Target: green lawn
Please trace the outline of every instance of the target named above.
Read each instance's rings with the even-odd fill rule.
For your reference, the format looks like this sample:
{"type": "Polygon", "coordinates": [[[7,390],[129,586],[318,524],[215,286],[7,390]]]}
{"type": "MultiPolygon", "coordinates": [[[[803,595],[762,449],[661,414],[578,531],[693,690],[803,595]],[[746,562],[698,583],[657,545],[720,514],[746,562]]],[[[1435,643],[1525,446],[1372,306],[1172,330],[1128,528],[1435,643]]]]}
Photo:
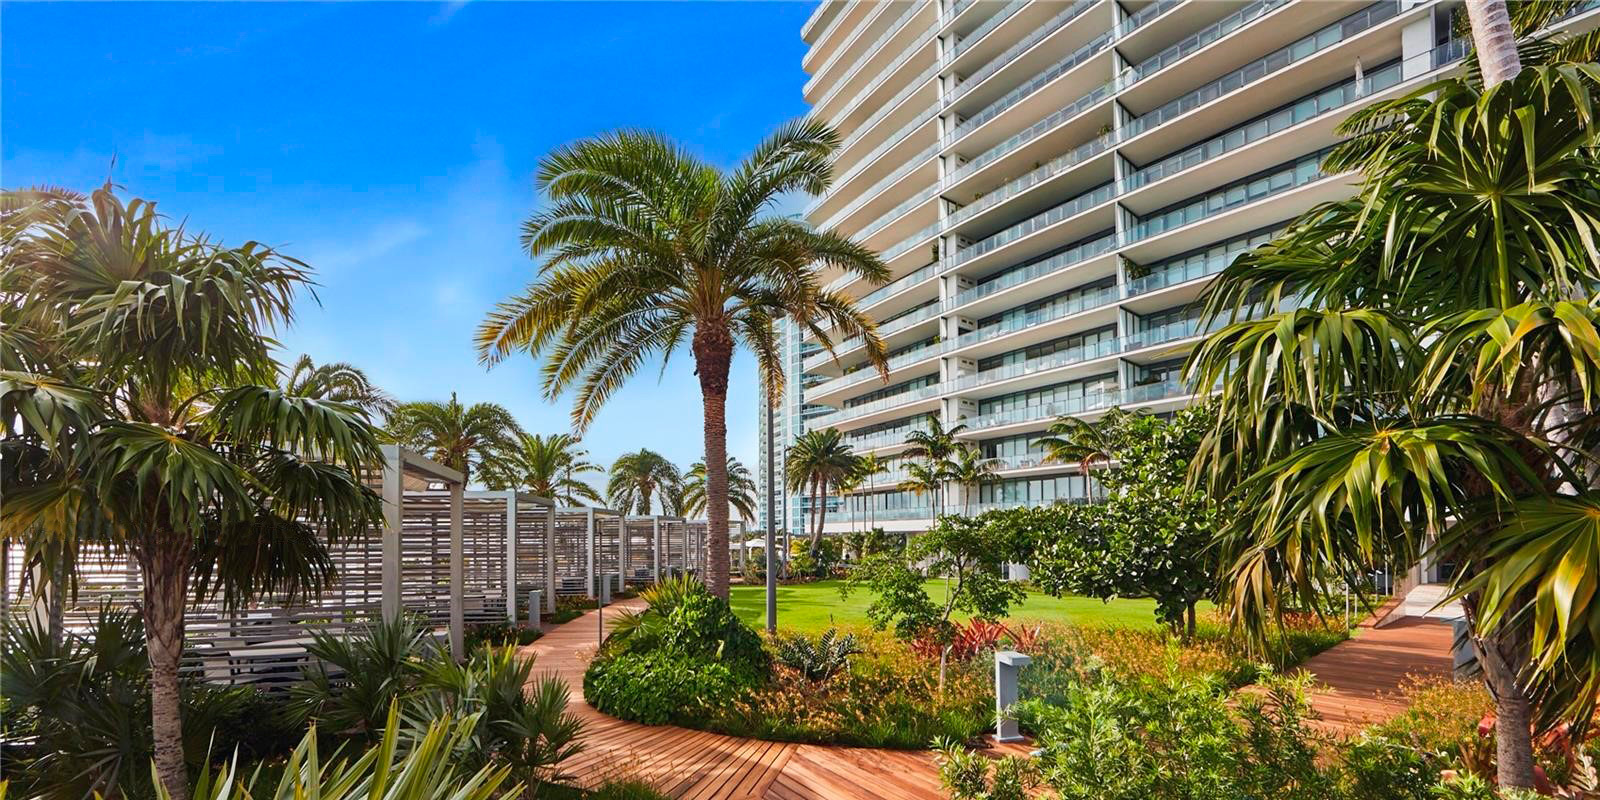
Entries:
{"type": "MultiPolygon", "coordinates": [[[[872,596],[863,589],[853,590],[847,599],[841,599],[839,590],[844,581],[829,580],[777,587],[779,629],[815,633],[833,626],[871,626],[865,612],[872,596]]],[[[1012,618],[1022,620],[1048,620],[1076,624],[1155,629],[1154,601],[1145,599],[1119,599],[1108,602],[1082,597],[1057,598],[1031,592],[1026,601],[1013,609],[1012,618]]],[[[742,619],[759,628],[765,625],[765,587],[734,584],[731,588],[731,606],[742,619]]],[[[927,584],[931,597],[944,597],[944,580],[930,580],[927,584]]]]}

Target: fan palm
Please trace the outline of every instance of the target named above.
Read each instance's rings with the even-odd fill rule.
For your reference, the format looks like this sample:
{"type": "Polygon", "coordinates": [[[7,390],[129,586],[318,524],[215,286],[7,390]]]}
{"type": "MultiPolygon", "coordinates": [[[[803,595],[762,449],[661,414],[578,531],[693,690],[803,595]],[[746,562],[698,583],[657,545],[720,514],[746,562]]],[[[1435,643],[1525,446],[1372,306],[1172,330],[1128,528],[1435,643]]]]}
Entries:
{"type": "Polygon", "coordinates": [[[602,468],[588,460],[588,452],[579,445],[579,440],[569,434],[542,435],[518,432],[511,448],[499,453],[480,470],[480,477],[487,488],[523,490],[573,506],[580,500],[596,503],[602,502],[602,496],[579,475],[602,472],[602,468]]]}
{"type": "MultiPolygon", "coordinates": [[[[755,479],[744,465],[734,456],[729,456],[727,465],[728,483],[728,499],[731,506],[746,521],[755,519],[758,495],[755,479]]],[[[706,469],[703,461],[696,461],[685,475],[684,483],[683,506],[679,513],[685,516],[697,516],[705,512],[706,504],[706,469]]]]}
{"type": "Polygon", "coordinates": [[[496,403],[478,403],[464,407],[453,391],[449,402],[425,401],[403,403],[395,407],[388,420],[388,434],[402,445],[424,453],[434,460],[469,477],[481,468],[487,467],[491,473],[498,467],[492,466],[506,455],[517,450],[522,430],[510,412],[496,403]]]}
{"type": "Polygon", "coordinates": [[[786,457],[784,472],[787,488],[794,492],[805,491],[808,484],[812,497],[813,530],[809,545],[814,550],[819,545],[826,514],[826,504],[830,487],[855,469],[855,456],[851,447],[835,428],[808,431],[796,438],[786,457]]]}
{"type": "Polygon", "coordinates": [[[677,467],[663,455],[648,449],[642,449],[633,453],[625,453],[617,458],[611,468],[607,491],[607,498],[612,507],[623,513],[650,514],[655,499],[661,498],[665,509],[665,493],[678,485],[682,479],[677,467]]]}
{"type": "Polygon", "coordinates": [[[1208,337],[1191,358],[1186,374],[1199,385],[1220,385],[1219,419],[1195,465],[1195,476],[1233,494],[1243,511],[1219,535],[1226,601],[1235,624],[1258,634],[1285,591],[1309,600],[1373,569],[1409,566],[1436,534],[1438,556],[1462,565],[1457,587],[1471,623],[1474,649],[1496,702],[1498,775],[1503,788],[1532,786],[1531,728],[1590,716],[1600,682],[1600,624],[1591,601],[1600,589],[1600,537],[1592,479],[1600,396],[1600,254],[1594,242],[1600,211],[1600,131],[1591,112],[1600,74],[1590,51],[1574,62],[1560,62],[1600,43],[1592,36],[1557,47],[1524,46],[1522,71],[1485,88],[1472,77],[1444,80],[1353,116],[1343,129],[1355,137],[1330,155],[1326,169],[1361,173],[1357,198],[1314,208],[1277,240],[1233,263],[1211,289],[1207,314],[1232,323],[1208,337]],[[1300,297],[1296,310],[1260,314],[1260,296],[1274,309],[1283,298],[1300,297]]]}
{"type": "Polygon", "coordinates": [[[392,411],[395,405],[392,398],[376,386],[360,368],[341,362],[315,364],[310,355],[302,354],[283,376],[280,386],[286,394],[336,401],[359,408],[370,416],[386,415],[392,411]]]}
{"type": "Polygon", "coordinates": [[[908,446],[902,455],[906,459],[923,459],[922,470],[907,469],[913,475],[908,484],[918,484],[922,487],[911,491],[926,492],[932,496],[935,518],[943,511],[944,489],[951,458],[959,446],[956,435],[967,429],[963,422],[946,429],[938,415],[928,415],[926,427],[909,433],[905,441],[908,446]]]}
{"type": "Polygon", "coordinates": [[[151,689],[155,774],[170,797],[187,797],[178,673],[188,604],[218,597],[231,608],[260,597],[295,598],[323,587],[332,570],[324,539],[359,534],[381,519],[381,501],[355,474],[382,466],[377,434],[360,411],[344,402],[291,396],[273,385],[279,367],[270,359],[271,330],[291,322],[294,295],[310,282],[307,266],[255,242],[230,248],[166,223],[151,204],[137,198],[124,203],[108,184],[86,199],[58,193],[7,192],[0,203],[1,305],[8,315],[7,371],[0,375],[0,418],[5,419],[2,533],[27,540],[31,553],[57,544],[70,554],[79,544],[94,543],[130,557],[140,572],[151,689]]]}
{"type": "MultiPolygon", "coordinates": [[[[861,337],[870,360],[884,370],[884,349],[872,322],[856,310],[848,295],[821,287],[816,266],[841,270],[877,284],[891,277],[875,253],[843,236],[769,213],[790,192],[822,193],[833,179],[830,157],[841,141],[837,133],[812,119],[785,124],[733,170],[726,173],[690,155],[664,136],[628,130],[558,148],[542,160],[537,179],[551,204],[524,224],[523,245],[531,257],[545,259],[539,279],[521,295],[501,304],[479,328],[477,343],[482,360],[492,366],[518,350],[545,356],[544,387],[551,400],[576,385],[573,425],[581,433],[605,402],[640,366],[689,345],[701,386],[707,475],[708,548],[724,553],[728,545],[725,405],[734,349],[745,345],[755,354],[768,398],[782,398],[783,364],[774,322],[786,317],[831,351],[834,337],[861,337]]],[[[727,563],[715,558],[708,572],[708,587],[718,597],[727,597],[727,563]]]]}
{"type": "Polygon", "coordinates": [[[997,479],[998,460],[984,456],[977,445],[965,443],[958,446],[946,472],[947,478],[962,488],[965,500],[964,510],[967,515],[971,514],[973,501],[982,485],[997,479]]]}

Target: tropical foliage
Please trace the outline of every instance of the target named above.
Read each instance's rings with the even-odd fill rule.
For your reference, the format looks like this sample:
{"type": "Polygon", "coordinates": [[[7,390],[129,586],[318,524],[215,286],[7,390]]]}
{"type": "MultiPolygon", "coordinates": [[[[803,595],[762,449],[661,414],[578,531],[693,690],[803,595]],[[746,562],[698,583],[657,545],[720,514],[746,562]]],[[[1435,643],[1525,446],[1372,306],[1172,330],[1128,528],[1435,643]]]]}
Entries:
{"type": "Polygon", "coordinates": [[[1501,81],[1485,88],[1474,75],[1444,80],[1354,114],[1341,129],[1354,137],[1331,153],[1324,168],[1358,175],[1357,197],[1315,207],[1275,241],[1230,265],[1209,292],[1208,316],[1226,324],[1203,343],[1187,366],[1192,381],[1221,387],[1218,418],[1195,463],[1195,475],[1220,495],[1230,491],[1241,513],[1225,522],[1217,548],[1226,583],[1222,596],[1238,626],[1258,633],[1279,613],[1285,594],[1311,604],[1319,593],[1339,590],[1369,570],[1409,566],[1425,548],[1461,566],[1457,586],[1471,621],[1474,647],[1496,700],[1499,783],[1505,788],[1533,786],[1530,730],[1590,716],[1600,684],[1600,636],[1590,602],[1600,584],[1599,498],[1591,491],[1599,382],[1600,251],[1594,241],[1600,213],[1600,129],[1593,116],[1596,38],[1590,35],[1562,45],[1535,43],[1523,47],[1521,73],[1495,67],[1501,81]]]}
{"type": "Polygon", "coordinates": [[[939,519],[928,532],[911,538],[903,550],[888,550],[869,556],[851,572],[850,579],[841,591],[847,593],[864,587],[874,598],[866,613],[879,630],[892,626],[898,636],[908,639],[927,635],[946,642],[953,635],[952,614],[958,611],[986,620],[1003,619],[1012,605],[1023,601],[1025,593],[1021,585],[1003,578],[1003,564],[1020,559],[1021,543],[1013,538],[998,538],[980,521],[950,514],[939,519]],[[927,576],[945,577],[950,581],[942,601],[931,597],[925,585],[924,570],[927,576]]]}
{"type": "Polygon", "coordinates": [[[408,402],[398,405],[389,416],[387,430],[393,440],[471,478],[484,469],[491,475],[501,468],[496,464],[505,454],[517,452],[522,429],[507,409],[496,403],[475,403],[470,406],[462,405],[453,391],[449,402],[425,401],[408,402]]]}
{"type": "Polygon", "coordinates": [[[826,516],[829,487],[837,485],[852,475],[857,468],[856,458],[851,447],[836,429],[828,428],[808,431],[797,437],[787,453],[783,474],[788,489],[793,492],[803,492],[809,487],[813,523],[811,545],[814,549],[820,540],[826,516]]]}
{"type": "MultiPolygon", "coordinates": [[[[758,492],[755,479],[746,467],[734,456],[729,456],[727,465],[728,487],[728,502],[740,515],[741,519],[749,521],[757,518],[758,492]]],[[[703,461],[696,461],[684,475],[682,501],[677,513],[686,517],[697,517],[703,515],[706,509],[706,469],[703,461]]]]}
{"type": "Polygon", "coordinates": [[[585,502],[598,504],[603,501],[598,492],[580,476],[603,471],[599,466],[587,460],[589,455],[576,438],[567,433],[546,435],[517,432],[513,445],[483,465],[479,477],[486,487],[492,489],[518,489],[572,506],[585,502]]]}
{"type": "MultiPolygon", "coordinates": [[[[483,362],[493,365],[522,350],[544,358],[544,388],[550,400],[575,387],[573,424],[580,433],[619,386],[653,358],[667,359],[686,343],[694,360],[703,400],[709,551],[720,554],[728,550],[728,494],[725,410],[733,352],[742,345],[755,354],[769,398],[781,397],[784,375],[775,321],[786,317],[831,350],[835,337],[861,336],[870,360],[882,369],[885,351],[871,324],[843,293],[823,288],[818,271],[842,271],[871,282],[885,282],[889,273],[874,253],[836,233],[770,213],[779,198],[791,192],[820,193],[834,177],[830,156],[840,145],[840,135],[818,122],[804,119],[781,127],[732,171],[722,172],[659,134],[626,130],[560,147],[542,159],[536,178],[549,203],[523,225],[523,244],[530,257],[542,259],[539,278],[520,295],[501,304],[481,325],[476,339],[483,362]]],[[[707,583],[714,595],[726,597],[728,564],[721,558],[711,560],[707,583]]]]}
{"type": "Polygon", "coordinates": [[[673,491],[681,481],[681,476],[676,466],[663,455],[648,449],[642,449],[633,453],[624,453],[612,464],[607,490],[607,497],[612,507],[619,511],[644,515],[651,513],[655,500],[667,505],[667,494],[673,491]]]}
{"type": "Polygon", "coordinates": [[[966,429],[965,423],[945,428],[938,415],[929,415],[923,427],[908,434],[905,441],[908,446],[901,455],[909,479],[900,484],[903,490],[930,495],[933,505],[933,516],[937,517],[945,512],[944,488],[952,472],[952,462],[963,444],[954,437],[966,429]]]}
{"type": "Polygon", "coordinates": [[[316,364],[309,355],[301,354],[281,378],[281,387],[287,395],[330,400],[351,405],[374,417],[386,416],[395,406],[394,400],[374,383],[361,368],[342,362],[316,364]]]}
{"type": "Polygon", "coordinates": [[[84,198],[57,191],[6,192],[0,200],[0,293],[5,333],[0,380],[0,417],[5,418],[2,533],[27,542],[31,562],[50,552],[59,560],[46,574],[71,573],[73,552],[91,545],[129,556],[139,567],[150,673],[154,759],[162,784],[175,798],[187,796],[178,669],[188,604],[216,597],[232,608],[257,597],[290,598],[317,591],[332,573],[324,539],[359,535],[380,517],[380,500],[354,474],[382,464],[376,432],[358,408],[335,401],[289,395],[274,385],[279,369],[270,356],[271,331],[292,321],[294,296],[311,281],[308,266],[255,242],[229,247],[166,221],[149,202],[120,199],[109,185],[84,198]]]}

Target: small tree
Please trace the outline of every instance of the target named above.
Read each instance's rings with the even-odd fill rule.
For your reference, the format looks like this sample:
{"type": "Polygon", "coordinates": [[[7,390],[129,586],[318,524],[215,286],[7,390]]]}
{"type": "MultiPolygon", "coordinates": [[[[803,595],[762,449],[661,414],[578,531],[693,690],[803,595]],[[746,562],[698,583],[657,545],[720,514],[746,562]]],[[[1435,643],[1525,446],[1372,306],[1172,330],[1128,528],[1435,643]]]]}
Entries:
{"type": "Polygon", "coordinates": [[[912,538],[903,551],[887,550],[867,556],[841,589],[842,597],[862,586],[875,596],[866,613],[877,629],[893,627],[897,636],[907,639],[930,635],[946,641],[952,627],[950,619],[957,610],[988,621],[1006,617],[1012,604],[1023,601],[1025,593],[1019,584],[1004,579],[1002,569],[1018,552],[1014,536],[998,534],[975,518],[945,515],[926,533],[912,538]],[[938,601],[925,589],[926,577],[942,577],[950,580],[944,599],[938,601]]]}
{"type": "Polygon", "coordinates": [[[1025,537],[1031,540],[1029,563],[1032,579],[1041,589],[1056,595],[1067,592],[1106,599],[1119,596],[1149,597],[1157,600],[1156,617],[1174,630],[1194,634],[1196,604],[1214,592],[1214,566],[1207,554],[1218,509],[1209,493],[1188,483],[1186,472],[1215,416],[1208,405],[1186,408],[1168,419],[1114,410],[1070,440],[1050,441],[1051,450],[1079,460],[1090,451],[1106,466],[1098,475],[1108,494],[1103,503],[992,512],[984,518],[997,536],[1025,537]]]}

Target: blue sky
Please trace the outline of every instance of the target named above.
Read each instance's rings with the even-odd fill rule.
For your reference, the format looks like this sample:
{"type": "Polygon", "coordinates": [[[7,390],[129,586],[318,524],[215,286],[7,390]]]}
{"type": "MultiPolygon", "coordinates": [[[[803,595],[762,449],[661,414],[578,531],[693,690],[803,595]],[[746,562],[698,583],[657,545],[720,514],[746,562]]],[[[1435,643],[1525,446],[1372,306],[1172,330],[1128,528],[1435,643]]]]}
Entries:
{"type": "MultiPolygon", "coordinates": [[[[318,272],[320,307],[305,298],[296,325],[280,335],[286,354],[355,362],[401,400],[461,398],[505,404],[531,431],[567,430],[569,404],[543,401],[532,361],[518,358],[488,373],[476,363],[469,336],[486,310],[532,278],[534,266],[517,248],[518,225],[539,202],[530,179],[540,155],[563,142],[627,125],[661,129],[716,163],[731,164],[778,123],[803,113],[800,28],[813,3],[480,3],[5,3],[0,9],[0,185],[14,187],[45,183],[88,190],[110,176],[131,194],[158,201],[163,211],[232,244],[258,239],[310,263],[318,272]]],[[[585,439],[595,459],[606,464],[622,451],[649,446],[686,465],[703,453],[699,389],[685,352],[660,381],[651,367],[613,399],[585,439]]],[[[752,363],[746,356],[736,363],[729,406],[729,450],[755,469],[757,413],[752,363]]]]}

